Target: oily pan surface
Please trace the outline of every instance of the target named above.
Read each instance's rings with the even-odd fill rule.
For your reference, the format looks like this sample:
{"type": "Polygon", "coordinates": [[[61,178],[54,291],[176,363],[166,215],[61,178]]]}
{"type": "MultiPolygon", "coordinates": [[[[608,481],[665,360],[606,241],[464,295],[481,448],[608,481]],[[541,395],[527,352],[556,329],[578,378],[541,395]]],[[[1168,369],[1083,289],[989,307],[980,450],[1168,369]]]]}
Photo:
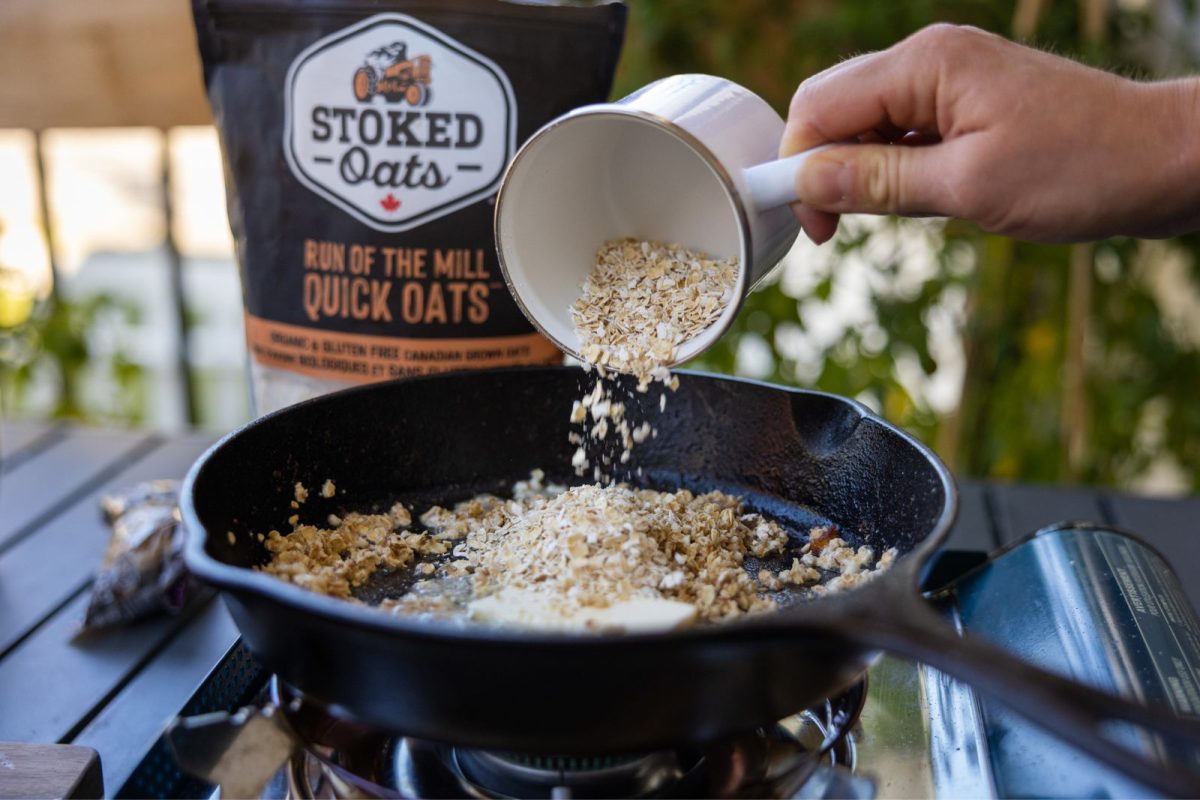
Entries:
{"type": "MultiPolygon", "coordinates": [[[[193,503],[208,533],[204,543],[207,554],[230,566],[247,567],[263,564],[270,555],[250,533],[287,528],[285,521],[295,512],[302,522],[322,523],[329,514],[385,509],[398,499],[418,512],[486,492],[504,495],[535,468],[545,469],[548,481],[578,483],[569,465],[569,403],[593,378],[575,369],[555,368],[456,375],[369,387],[323,398],[257,422],[219,446],[195,478],[193,503]],[[313,491],[299,510],[290,507],[295,482],[316,488],[332,478],[340,490],[332,499],[313,491]]],[[[936,469],[912,446],[897,447],[897,434],[838,397],[786,391],[755,383],[684,374],[679,391],[669,395],[666,411],[659,414],[657,392],[629,395],[660,433],[639,449],[632,469],[618,475],[632,484],[659,489],[720,490],[741,498],[747,510],[765,514],[788,529],[798,547],[811,527],[834,523],[849,544],[873,546],[878,554],[894,545],[903,555],[935,527],[944,506],[944,489],[936,469]]],[[[413,580],[407,568],[370,580],[358,596],[369,603],[402,594],[413,580]]],[[[791,553],[760,564],[775,573],[791,564],[791,553]]],[[[804,591],[789,589],[773,594],[780,606],[788,604],[804,591]]],[[[755,559],[746,566],[755,572],[761,567],[755,559]]]]}

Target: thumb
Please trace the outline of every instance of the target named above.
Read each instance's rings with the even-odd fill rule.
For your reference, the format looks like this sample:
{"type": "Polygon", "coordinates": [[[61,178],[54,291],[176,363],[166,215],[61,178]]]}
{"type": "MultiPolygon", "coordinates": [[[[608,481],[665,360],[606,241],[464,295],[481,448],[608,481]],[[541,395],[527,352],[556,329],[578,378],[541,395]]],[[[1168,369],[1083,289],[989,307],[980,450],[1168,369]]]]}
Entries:
{"type": "Polygon", "coordinates": [[[810,208],[828,212],[916,215],[945,215],[949,213],[944,178],[940,169],[944,160],[939,158],[941,145],[916,147],[893,144],[852,144],[833,146],[814,153],[802,163],[796,174],[796,189],[800,202],[810,208]]]}

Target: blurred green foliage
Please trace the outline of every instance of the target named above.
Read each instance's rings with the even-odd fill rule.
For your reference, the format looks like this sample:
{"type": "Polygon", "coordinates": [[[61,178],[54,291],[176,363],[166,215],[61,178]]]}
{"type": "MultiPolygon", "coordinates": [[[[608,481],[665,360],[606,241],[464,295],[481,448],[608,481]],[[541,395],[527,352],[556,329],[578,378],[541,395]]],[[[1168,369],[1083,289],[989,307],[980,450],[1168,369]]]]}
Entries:
{"type": "MultiPolygon", "coordinates": [[[[844,219],[836,242],[800,252],[803,260],[751,295],[729,334],[693,366],[751,373],[777,382],[804,385],[859,398],[931,443],[960,475],[1137,486],[1152,465],[1171,471],[1174,483],[1200,490],[1200,305],[1200,236],[1153,243],[1123,239],[1078,246],[1037,245],[988,234],[958,221],[844,219]],[[848,306],[853,295],[867,296],[866,308],[830,334],[829,318],[848,306]]],[[[935,20],[970,24],[1012,37],[1015,17],[1039,5],[1002,0],[879,2],[875,0],[667,0],[631,3],[628,38],[615,89],[618,96],[665,74],[703,72],[726,76],[757,91],[782,113],[800,80],[859,52],[882,49],[935,20]]],[[[1034,43],[1109,69],[1144,77],[1194,67],[1192,52],[1162,30],[1187,31],[1151,15],[1156,3],[1099,3],[1095,0],[1044,0],[1033,30],[1034,43]],[[1088,10],[1101,22],[1088,30],[1088,10]]],[[[1175,10],[1194,15],[1191,4],[1175,10]]]]}
{"type": "MultiPolygon", "coordinates": [[[[56,295],[32,303],[27,314],[0,320],[0,407],[5,415],[26,416],[33,410],[38,416],[127,424],[137,423],[144,418],[146,391],[144,369],[129,358],[120,346],[102,358],[96,358],[94,342],[106,330],[123,329],[136,323],[140,312],[134,305],[106,294],[98,294],[76,302],[56,295]]],[[[11,296],[0,284],[0,306],[11,305],[11,296]]]]}
{"type": "MultiPolygon", "coordinates": [[[[1082,247],[1035,245],[990,235],[956,221],[847,218],[834,244],[801,250],[800,261],[750,296],[729,334],[693,366],[813,387],[861,399],[932,444],[960,475],[1137,486],[1152,467],[1168,466],[1178,484],[1200,488],[1200,300],[1200,234],[1158,243],[1119,239],[1082,247]]],[[[800,80],[857,53],[884,48],[935,20],[971,24],[1012,37],[1015,19],[1033,8],[1032,42],[1121,73],[1146,77],[1197,68],[1188,33],[1196,12],[1193,0],[1117,0],[911,0],[903,3],[866,0],[629,0],[630,20],[615,91],[619,96],[663,75],[691,71],[724,75],[757,91],[782,113],[800,80]],[[1088,9],[1103,23],[1086,34],[1088,9]]],[[[136,321],[137,310],[108,296],[76,301],[53,297],[28,309],[4,297],[6,282],[0,279],[0,399],[7,414],[36,401],[37,387],[51,387],[37,411],[86,419],[137,421],[144,415],[147,376],[118,346],[97,359],[96,337],[136,321]]]]}

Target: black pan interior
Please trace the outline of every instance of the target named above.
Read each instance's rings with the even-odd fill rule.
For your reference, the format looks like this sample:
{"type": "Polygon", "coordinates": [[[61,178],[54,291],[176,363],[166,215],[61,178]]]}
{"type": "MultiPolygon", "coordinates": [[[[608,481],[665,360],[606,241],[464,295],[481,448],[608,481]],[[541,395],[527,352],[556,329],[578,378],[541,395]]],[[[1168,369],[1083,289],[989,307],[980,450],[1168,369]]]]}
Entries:
{"type": "MultiPolygon", "coordinates": [[[[598,380],[595,374],[572,369],[513,370],[412,382],[389,404],[389,391],[372,390],[292,409],[225,443],[220,460],[237,466],[229,472],[211,468],[194,489],[208,529],[233,532],[236,537],[209,536],[205,550],[223,563],[240,567],[261,566],[270,556],[254,534],[290,529],[285,520],[295,513],[301,522],[323,526],[330,514],[384,510],[398,500],[418,513],[433,504],[448,505],[484,492],[505,496],[534,469],[544,469],[547,481],[573,485],[592,480],[594,475],[577,476],[572,468],[569,409],[598,380]],[[290,507],[297,481],[309,488],[308,500],[297,509],[290,507]],[[333,498],[323,498],[317,490],[329,478],[339,489],[333,498]]],[[[833,524],[848,543],[873,545],[878,555],[891,546],[905,554],[924,537],[943,506],[942,486],[926,462],[890,445],[893,434],[846,400],[821,394],[784,392],[754,383],[685,375],[678,393],[657,384],[640,394],[626,378],[616,378],[614,394],[628,405],[633,421],[650,420],[658,434],[637,447],[629,465],[618,464],[615,440],[587,446],[592,462],[611,456],[604,478],[659,489],[722,490],[741,498],[746,508],[776,520],[792,533],[794,548],[804,543],[811,528],[833,524]],[[911,477],[925,475],[924,492],[914,492],[911,477]],[[666,411],[658,410],[661,394],[667,394],[666,411]]],[[[380,573],[356,594],[369,604],[405,593],[413,581],[410,569],[380,573]]],[[[754,574],[763,566],[775,572],[790,565],[792,552],[762,563],[750,558],[745,567],[754,574]]],[[[795,599],[788,589],[774,595],[783,606],[795,599]]]]}

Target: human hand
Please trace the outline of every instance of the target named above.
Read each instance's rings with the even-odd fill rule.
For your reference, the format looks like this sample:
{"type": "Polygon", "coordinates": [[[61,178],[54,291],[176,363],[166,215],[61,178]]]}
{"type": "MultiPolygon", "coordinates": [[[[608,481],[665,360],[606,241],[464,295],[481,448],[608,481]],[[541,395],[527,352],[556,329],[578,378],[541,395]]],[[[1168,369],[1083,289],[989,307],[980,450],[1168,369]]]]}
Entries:
{"type": "Polygon", "coordinates": [[[953,216],[975,221],[987,230],[1036,241],[1078,241],[1114,235],[1163,236],[1200,228],[1200,80],[1140,83],[1023,46],[974,28],[935,24],[886,50],[853,58],[802,82],[793,99],[780,149],[781,158],[827,143],[841,143],[807,157],[796,178],[800,202],[793,207],[808,236],[818,243],[833,237],[839,214],[853,212],[953,216]]]}

